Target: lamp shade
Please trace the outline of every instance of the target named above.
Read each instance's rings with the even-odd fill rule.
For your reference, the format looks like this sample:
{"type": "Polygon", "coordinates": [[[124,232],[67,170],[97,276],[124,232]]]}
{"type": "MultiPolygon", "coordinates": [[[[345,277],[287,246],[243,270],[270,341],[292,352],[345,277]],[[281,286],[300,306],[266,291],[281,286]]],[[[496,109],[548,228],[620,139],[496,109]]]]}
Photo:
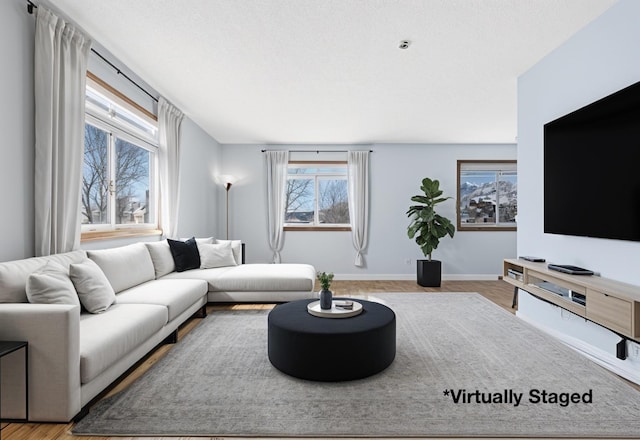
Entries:
{"type": "Polygon", "coordinates": [[[226,175],[220,175],[216,177],[216,179],[217,183],[222,185],[227,191],[237,180],[238,179],[234,176],[225,174],[226,175]]]}

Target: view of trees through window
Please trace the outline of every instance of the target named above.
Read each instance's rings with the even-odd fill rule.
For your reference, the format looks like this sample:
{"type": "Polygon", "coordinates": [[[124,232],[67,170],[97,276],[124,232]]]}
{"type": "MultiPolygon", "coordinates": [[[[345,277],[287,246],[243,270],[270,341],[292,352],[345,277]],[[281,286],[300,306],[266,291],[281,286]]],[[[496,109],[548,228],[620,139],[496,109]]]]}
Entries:
{"type": "Polygon", "coordinates": [[[150,170],[151,154],[148,150],[93,125],[86,123],[85,128],[85,147],[82,190],[82,223],[87,224],[133,224],[150,223],[149,214],[150,170]],[[114,210],[112,220],[111,210],[114,210]]]}
{"type": "Polygon", "coordinates": [[[285,223],[291,225],[342,225],[349,224],[348,193],[346,171],[346,165],[338,166],[334,164],[326,165],[321,164],[304,166],[299,164],[290,164],[288,171],[288,176],[286,192],[286,204],[285,223]]]}
{"type": "Polygon", "coordinates": [[[108,209],[109,191],[108,160],[108,133],[89,124],[85,124],[85,144],[83,173],[82,190],[82,223],[99,224],[109,223],[108,209]]]}

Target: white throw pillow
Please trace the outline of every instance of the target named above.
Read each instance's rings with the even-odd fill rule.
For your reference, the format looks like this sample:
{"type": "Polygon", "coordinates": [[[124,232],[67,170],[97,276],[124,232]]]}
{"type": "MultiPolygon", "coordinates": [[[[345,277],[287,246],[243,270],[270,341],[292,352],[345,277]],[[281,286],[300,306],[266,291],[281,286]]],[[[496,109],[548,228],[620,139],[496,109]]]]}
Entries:
{"type": "Polygon", "coordinates": [[[145,244],[150,255],[154,266],[156,279],[175,271],[175,263],[170,248],[166,239],[158,242],[149,242],[145,244]]]}
{"type": "Polygon", "coordinates": [[[84,262],[70,265],[69,276],[75,287],[80,301],[86,310],[91,313],[101,313],[107,310],[112,304],[116,302],[116,296],[113,288],[99,266],[93,261],[88,259],[84,262]]]}
{"type": "Polygon", "coordinates": [[[232,250],[236,264],[237,265],[243,264],[242,263],[242,241],[240,240],[224,240],[216,239],[216,244],[232,243],[231,244],[232,250]]]}
{"type": "Polygon", "coordinates": [[[57,304],[76,305],[81,306],[73,284],[69,277],[67,270],[61,265],[53,261],[48,261],[46,264],[28,276],[26,284],[26,291],[27,297],[30,303],[43,304],[57,304]]]}
{"type": "Polygon", "coordinates": [[[205,269],[229,266],[235,266],[236,262],[232,250],[231,243],[226,243],[222,244],[198,244],[198,249],[200,254],[201,264],[201,269],[205,269]]]}

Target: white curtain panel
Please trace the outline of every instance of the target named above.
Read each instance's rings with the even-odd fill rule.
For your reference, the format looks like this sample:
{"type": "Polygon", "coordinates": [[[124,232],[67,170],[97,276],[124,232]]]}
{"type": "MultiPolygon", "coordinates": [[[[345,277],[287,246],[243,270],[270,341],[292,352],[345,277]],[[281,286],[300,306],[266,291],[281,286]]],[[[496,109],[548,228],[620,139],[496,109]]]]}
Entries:
{"type": "Polygon", "coordinates": [[[354,265],[360,267],[364,265],[362,252],[366,249],[368,241],[369,199],[369,151],[350,151],[348,154],[348,174],[349,212],[351,228],[352,242],[356,252],[354,265]]]}
{"type": "Polygon", "coordinates": [[[91,40],[77,29],[40,5],[37,10],[35,36],[34,80],[35,106],[35,254],[41,256],[70,251],[78,248],[80,244],[81,209],[81,193],[84,147],[84,124],[86,72],[91,40]]]}
{"type": "Polygon", "coordinates": [[[159,154],[158,158],[160,174],[160,213],[159,224],[165,236],[172,239],[177,238],[178,215],[179,209],[180,171],[180,128],[184,116],[182,112],[161,96],[158,101],[159,149],[159,154]]]}
{"type": "Polygon", "coordinates": [[[269,245],[273,253],[273,263],[281,263],[281,258],[280,253],[284,244],[284,225],[286,196],[288,153],[287,151],[266,151],[267,181],[268,223],[268,229],[269,245]]]}

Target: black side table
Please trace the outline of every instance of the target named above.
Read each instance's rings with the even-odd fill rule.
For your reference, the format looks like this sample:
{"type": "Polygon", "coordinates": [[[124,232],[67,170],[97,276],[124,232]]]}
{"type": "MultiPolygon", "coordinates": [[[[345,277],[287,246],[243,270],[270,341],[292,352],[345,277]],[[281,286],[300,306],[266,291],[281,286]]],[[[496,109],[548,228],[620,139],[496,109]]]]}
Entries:
{"type": "MultiPolygon", "coordinates": [[[[24,349],[25,379],[25,419],[4,419],[0,418],[0,422],[28,421],[28,350],[28,343],[23,341],[0,341],[0,362],[3,357],[21,349],[24,349]]],[[[0,380],[0,400],[1,398],[1,382],[0,380]]],[[[1,376],[1,361],[0,363],[0,378],[1,376]]],[[[1,429],[0,431],[0,440],[1,438],[1,429]]]]}

